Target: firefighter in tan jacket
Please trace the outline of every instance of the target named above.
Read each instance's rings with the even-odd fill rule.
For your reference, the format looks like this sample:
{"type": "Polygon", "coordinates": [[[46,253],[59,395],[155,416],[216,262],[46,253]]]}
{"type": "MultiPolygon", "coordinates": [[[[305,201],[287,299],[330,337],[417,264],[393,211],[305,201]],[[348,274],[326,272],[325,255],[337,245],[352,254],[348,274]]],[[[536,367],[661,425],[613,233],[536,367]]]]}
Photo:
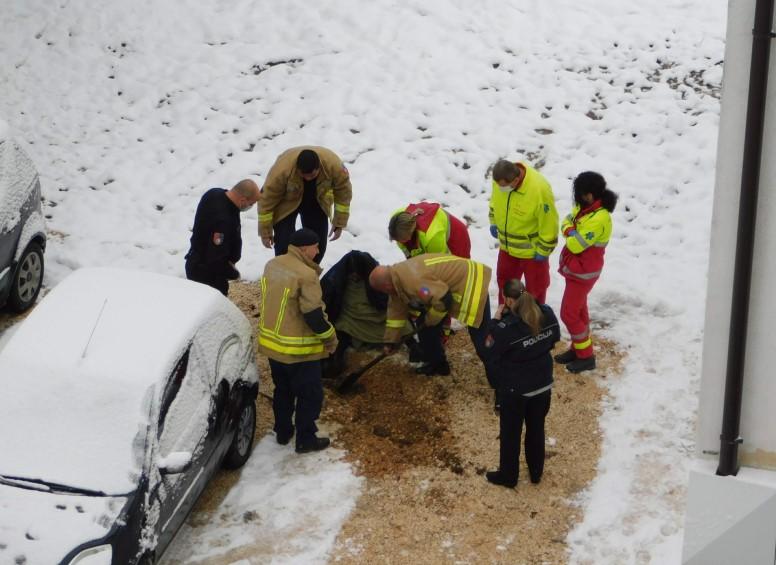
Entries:
{"type": "Polygon", "coordinates": [[[427,362],[416,370],[420,373],[428,375],[450,375],[450,370],[442,343],[442,323],[448,314],[466,326],[478,355],[484,364],[486,330],[490,316],[488,288],[491,276],[491,268],[472,260],[445,254],[433,253],[420,255],[390,266],[378,266],[370,274],[370,283],[372,287],[389,295],[386,325],[385,342],[389,344],[397,343],[401,335],[400,331],[409,316],[415,316],[417,312],[423,312],[418,319],[420,330],[418,334],[427,362]]]}
{"type": "Polygon", "coordinates": [[[274,247],[276,256],[286,253],[291,234],[295,231],[297,214],[301,217],[302,226],[316,232],[319,238],[319,252],[314,261],[319,264],[326,250],[328,222],[331,221],[332,227],[328,234],[332,241],[339,238],[348,221],[352,189],[348,171],[340,158],[332,151],[323,147],[311,146],[289,148],[279,156],[269,171],[258,203],[259,235],[265,247],[274,247]]]}
{"type": "Polygon", "coordinates": [[[318,252],[318,235],[308,229],[301,229],[291,235],[287,253],[267,262],[261,281],[261,296],[258,335],[259,351],[268,357],[275,389],[273,397],[274,426],[277,442],[285,446],[294,434],[292,419],[295,413],[297,454],[324,449],[329,446],[329,439],[316,436],[316,421],[320,414],[323,398],[320,361],[336,349],[337,341],[335,329],[326,316],[319,279],[321,268],[312,260],[318,252]]]}

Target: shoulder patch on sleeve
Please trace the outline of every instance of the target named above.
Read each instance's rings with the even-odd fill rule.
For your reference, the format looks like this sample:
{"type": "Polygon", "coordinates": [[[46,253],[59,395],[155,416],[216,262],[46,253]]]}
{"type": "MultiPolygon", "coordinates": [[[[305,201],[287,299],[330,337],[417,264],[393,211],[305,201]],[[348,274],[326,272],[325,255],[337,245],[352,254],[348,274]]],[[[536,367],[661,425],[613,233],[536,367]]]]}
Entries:
{"type": "Polygon", "coordinates": [[[222,245],[222,244],[224,240],[224,234],[220,232],[213,232],[212,236],[212,240],[214,245],[218,246],[222,245]]]}

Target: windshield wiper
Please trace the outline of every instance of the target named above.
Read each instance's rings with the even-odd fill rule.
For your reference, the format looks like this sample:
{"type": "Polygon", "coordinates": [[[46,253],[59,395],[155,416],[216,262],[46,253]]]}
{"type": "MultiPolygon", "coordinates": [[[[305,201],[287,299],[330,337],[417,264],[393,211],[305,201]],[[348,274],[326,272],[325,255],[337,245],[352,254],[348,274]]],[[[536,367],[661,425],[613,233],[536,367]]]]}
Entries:
{"type": "Polygon", "coordinates": [[[124,496],[122,495],[110,495],[102,491],[88,489],[55,483],[41,479],[30,478],[2,475],[0,475],[0,482],[7,485],[32,490],[84,495],[87,496],[106,497],[111,496],[124,496]]]}

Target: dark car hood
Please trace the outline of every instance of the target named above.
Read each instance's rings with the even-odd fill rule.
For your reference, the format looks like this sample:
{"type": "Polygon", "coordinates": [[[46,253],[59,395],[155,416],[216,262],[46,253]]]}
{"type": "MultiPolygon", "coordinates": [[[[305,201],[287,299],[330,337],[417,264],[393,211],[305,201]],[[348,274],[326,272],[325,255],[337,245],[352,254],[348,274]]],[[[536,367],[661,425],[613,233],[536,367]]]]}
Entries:
{"type": "Polygon", "coordinates": [[[43,492],[8,486],[0,484],[0,563],[56,564],[69,552],[84,543],[101,539],[107,535],[127,501],[126,497],[97,497],[43,492]]]}

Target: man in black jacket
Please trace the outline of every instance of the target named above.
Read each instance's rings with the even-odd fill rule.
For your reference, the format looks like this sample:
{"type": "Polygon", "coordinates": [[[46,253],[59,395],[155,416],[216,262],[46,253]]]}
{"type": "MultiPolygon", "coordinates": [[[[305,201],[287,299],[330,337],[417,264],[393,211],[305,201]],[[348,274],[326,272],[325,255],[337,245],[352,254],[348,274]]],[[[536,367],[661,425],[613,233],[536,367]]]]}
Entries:
{"type": "Polygon", "coordinates": [[[196,211],[190,244],[190,249],[186,256],[185,270],[188,279],[209,285],[226,295],[228,294],[228,280],[238,279],[240,275],[235,265],[240,259],[242,246],[241,233],[240,212],[247,211],[259,199],[259,189],[255,182],[246,178],[227,191],[221,188],[211,188],[202,196],[196,211]]]}

